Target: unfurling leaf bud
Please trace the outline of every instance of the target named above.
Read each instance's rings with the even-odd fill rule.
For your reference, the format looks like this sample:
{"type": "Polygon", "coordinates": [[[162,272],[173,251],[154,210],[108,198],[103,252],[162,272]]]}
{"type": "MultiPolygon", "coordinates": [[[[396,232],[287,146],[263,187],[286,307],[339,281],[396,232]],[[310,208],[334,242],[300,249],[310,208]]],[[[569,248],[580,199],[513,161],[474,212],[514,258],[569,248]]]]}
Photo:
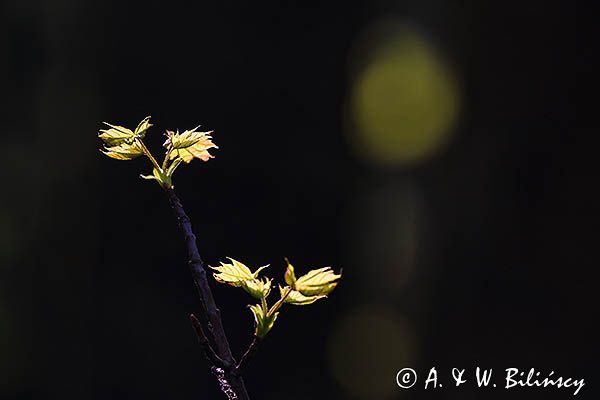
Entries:
{"type": "Polygon", "coordinates": [[[243,289],[247,292],[253,297],[257,299],[261,299],[265,298],[266,299],[270,293],[271,289],[272,279],[266,278],[262,279],[254,279],[245,281],[242,285],[243,289]]]}
{"type": "Polygon", "coordinates": [[[287,269],[284,275],[285,282],[290,286],[293,288],[295,284],[296,280],[295,274],[294,272],[294,268],[289,261],[289,260],[286,259],[287,265],[287,269]]]}
{"type": "Polygon", "coordinates": [[[250,305],[249,307],[253,314],[255,322],[255,336],[261,339],[265,337],[267,333],[271,330],[279,313],[277,311],[271,315],[262,308],[261,305],[250,305]]]}

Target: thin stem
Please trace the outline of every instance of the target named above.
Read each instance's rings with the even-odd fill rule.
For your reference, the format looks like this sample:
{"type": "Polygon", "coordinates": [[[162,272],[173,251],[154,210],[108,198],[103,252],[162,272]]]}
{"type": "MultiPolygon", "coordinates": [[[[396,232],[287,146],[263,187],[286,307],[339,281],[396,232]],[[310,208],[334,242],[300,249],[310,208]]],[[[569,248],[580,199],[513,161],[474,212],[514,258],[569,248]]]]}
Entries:
{"type": "Polygon", "coordinates": [[[264,295],[261,299],[261,305],[264,313],[266,314],[268,310],[268,306],[265,298],[264,295]]]}
{"type": "Polygon", "coordinates": [[[177,158],[173,160],[173,161],[170,165],[166,171],[167,176],[171,177],[174,173],[178,166],[181,164],[182,160],[181,158],[177,157],[177,158]]]}
{"type": "Polygon", "coordinates": [[[165,155],[162,166],[162,168],[165,172],[167,169],[167,163],[169,159],[170,151],[171,153],[173,145],[170,145],[165,155]]]}
{"type": "Polygon", "coordinates": [[[152,155],[141,139],[136,137],[136,139],[140,145],[141,148],[144,153],[150,160],[155,168],[160,171],[161,169],[158,163],[154,157],[152,155]]]}
{"type": "Polygon", "coordinates": [[[247,365],[249,361],[255,353],[259,343],[260,343],[261,339],[255,336],[254,335],[253,339],[245,353],[243,355],[236,367],[236,372],[241,372],[243,368],[247,365]]]}
{"type": "Polygon", "coordinates": [[[288,286],[286,289],[285,294],[282,295],[281,299],[276,302],[271,308],[268,312],[267,317],[270,317],[280,309],[284,302],[284,301],[291,292],[292,288],[288,286]]]}

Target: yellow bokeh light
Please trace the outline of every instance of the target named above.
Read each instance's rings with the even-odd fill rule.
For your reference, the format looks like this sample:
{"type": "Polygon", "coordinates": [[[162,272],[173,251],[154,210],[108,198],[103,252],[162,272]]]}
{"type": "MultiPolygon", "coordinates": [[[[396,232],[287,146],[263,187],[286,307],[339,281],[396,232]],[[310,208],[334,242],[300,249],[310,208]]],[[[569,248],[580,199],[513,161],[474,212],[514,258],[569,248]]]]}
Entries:
{"type": "Polygon", "coordinates": [[[415,339],[411,332],[410,325],[397,316],[383,308],[367,307],[362,307],[352,311],[338,321],[330,338],[329,349],[329,359],[331,372],[338,383],[350,398],[360,400],[384,400],[398,397],[400,391],[395,382],[396,373],[404,367],[412,365],[415,346],[415,339]]]}
{"type": "Polygon", "coordinates": [[[355,55],[367,61],[360,69],[351,89],[349,105],[350,141],[360,157],[378,165],[389,166],[417,164],[428,160],[447,143],[458,113],[459,103],[459,93],[458,86],[449,69],[442,61],[433,47],[416,29],[389,21],[384,24],[377,24],[369,30],[361,44],[363,51],[355,55]]]}

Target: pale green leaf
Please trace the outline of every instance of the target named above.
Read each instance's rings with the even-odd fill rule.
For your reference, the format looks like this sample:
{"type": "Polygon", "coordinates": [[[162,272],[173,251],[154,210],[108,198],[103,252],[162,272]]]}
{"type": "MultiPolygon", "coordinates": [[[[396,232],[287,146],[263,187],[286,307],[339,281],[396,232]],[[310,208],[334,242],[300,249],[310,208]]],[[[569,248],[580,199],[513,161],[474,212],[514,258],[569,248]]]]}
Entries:
{"type": "Polygon", "coordinates": [[[170,131],[167,131],[167,139],[163,145],[167,148],[183,149],[191,146],[198,142],[204,135],[211,132],[200,132],[196,131],[197,127],[191,130],[187,130],[182,133],[170,131]]]}
{"type": "Polygon", "coordinates": [[[213,273],[213,274],[218,283],[225,283],[235,287],[241,287],[252,296],[259,299],[263,299],[267,297],[271,290],[272,279],[264,278],[258,278],[259,273],[269,265],[261,267],[253,273],[247,266],[240,262],[231,258],[228,259],[232,262],[230,264],[221,262],[220,266],[211,268],[217,272],[213,273]]]}
{"type": "Polygon", "coordinates": [[[150,122],[150,115],[141,121],[136,128],[135,131],[131,131],[131,130],[122,126],[114,125],[104,122],[110,129],[100,129],[99,137],[104,141],[106,146],[111,147],[123,144],[132,144],[136,137],[143,138],[146,132],[152,125],[150,122]]]}
{"type": "Polygon", "coordinates": [[[99,138],[103,140],[107,146],[116,146],[124,143],[129,144],[133,142],[135,135],[130,129],[120,126],[112,125],[108,123],[104,122],[104,124],[108,125],[111,129],[101,129],[99,134],[99,138]]]}
{"type": "Polygon", "coordinates": [[[245,281],[254,279],[254,275],[249,268],[242,263],[238,261],[228,257],[231,262],[231,264],[221,262],[221,265],[217,267],[210,267],[218,273],[213,273],[215,279],[220,283],[225,283],[239,288],[245,281]]]}
{"type": "Polygon", "coordinates": [[[100,150],[107,156],[118,160],[130,160],[139,156],[143,155],[143,150],[138,142],[134,142],[130,144],[124,142],[118,145],[109,147],[105,147],[104,150],[100,150]]]}
{"type": "Polygon", "coordinates": [[[284,303],[295,305],[306,305],[311,304],[320,299],[327,297],[326,295],[306,296],[299,292],[294,290],[288,292],[288,288],[284,288],[279,286],[281,297],[284,298],[284,303]]]}
{"type": "Polygon", "coordinates": [[[295,290],[306,296],[312,296],[327,295],[336,287],[338,282],[341,277],[341,274],[335,274],[330,267],[327,267],[309,271],[307,274],[295,280],[293,287],[295,290]]]}
{"type": "Polygon", "coordinates": [[[165,148],[169,149],[169,159],[181,158],[186,163],[190,163],[195,157],[205,162],[214,157],[207,151],[212,148],[218,148],[212,141],[211,131],[209,132],[202,132],[196,131],[197,127],[192,130],[187,130],[182,133],[177,132],[167,131],[167,139],[163,145],[165,148]]]}

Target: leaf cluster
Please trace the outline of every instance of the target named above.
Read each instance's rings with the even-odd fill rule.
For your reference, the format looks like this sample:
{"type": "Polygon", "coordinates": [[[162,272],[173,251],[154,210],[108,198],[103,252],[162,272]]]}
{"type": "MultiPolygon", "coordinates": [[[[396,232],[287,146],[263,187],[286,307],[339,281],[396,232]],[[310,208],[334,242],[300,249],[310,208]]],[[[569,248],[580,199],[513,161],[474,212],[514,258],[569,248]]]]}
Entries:
{"type": "Polygon", "coordinates": [[[280,297],[270,308],[267,301],[272,289],[273,279],[265,277],[259,277],[259,273],[269,265],[258,268],[255,272],[239,261],[229,258],[230,263],[221,262],[219,267],[210,267],[215,271],[213,275],[216,281],[236,287],[241,287],[254,298],[259,300],[260,304],[248,305],[255,319],[255,336],[262,339],[272,328],[279,314],[281,307],[285,304],[301,306],[311,304],[327,296],[337,286],[342,274],[337,274],[329,267],[312,270],[299,278],[296,278],[294,268],[291,263],[287,260],[287,267],[284,277],[286,285],[278,287],[280,297]]]}
{"type": "Polygon", "coordinates": [[[182,162],[188,164],[195,158],[206,162],[214,157],[207,150],[218,147],[212,142],[212,131],[206,132],[198,131],[198,127],[183,132],[166,130],[165,134],[166,138],[163,146],[166,150],[163,161],[160,165],[145,145],[143,141],[148,130],[153,126],[150,122],[150,115],[141,121],[134,130],[129,129],[122,126],[105,123],[108,127],[100,130],[98,135],[104,145],[101,152],[111,158],[119,160],[130,160],[145,155],[153,165],[152,175],[139,175],[144,179],[157,181],[164,189],[173,189],[172,176],[182,162]]]}

